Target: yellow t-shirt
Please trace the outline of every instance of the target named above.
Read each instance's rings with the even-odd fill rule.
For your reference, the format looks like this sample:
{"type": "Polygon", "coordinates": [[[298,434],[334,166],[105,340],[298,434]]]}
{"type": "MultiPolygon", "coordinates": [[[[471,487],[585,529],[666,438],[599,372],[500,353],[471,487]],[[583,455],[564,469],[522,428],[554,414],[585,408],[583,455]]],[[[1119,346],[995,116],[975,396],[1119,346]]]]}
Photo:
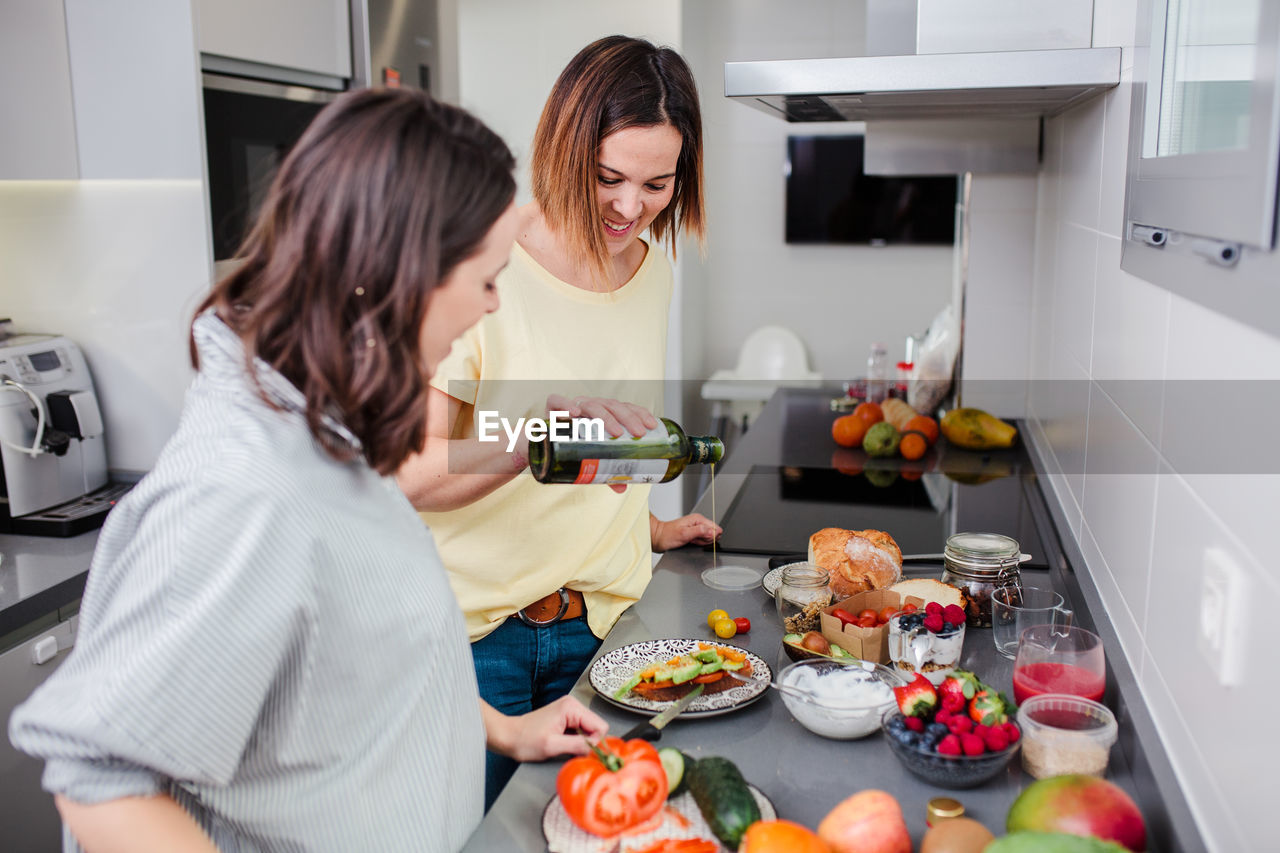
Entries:
{"type": "MultiPolygon", "coordinates": [[[[639,269],[623,287],[609,294],[584,291],[554,277],[517,244],[507,267],[496,280],[501,306],[458,340],[432,379],[432,386],[474,407],[470,430],[462,437],[476,437],[480,412],[495,412],[514,426],[518,417],[544,417],[547,394],[602,396],[632,402],[660,413],[672,274],[667,257],[650,245],[639,269]]],[[[652,574],[647,485],[631,486],[621,495],[603,485],[541,485],[527,469],[510,482],[470,505],[449,512],[420,514],[433,533],[473,642],[485,636],[518,610],[563,586],[584,592],[592,632],[602,639],[623,611],[641,596],[652,574]]],[[[505,449],[509,437],[500,426],[491,432],[505,449]]]]}

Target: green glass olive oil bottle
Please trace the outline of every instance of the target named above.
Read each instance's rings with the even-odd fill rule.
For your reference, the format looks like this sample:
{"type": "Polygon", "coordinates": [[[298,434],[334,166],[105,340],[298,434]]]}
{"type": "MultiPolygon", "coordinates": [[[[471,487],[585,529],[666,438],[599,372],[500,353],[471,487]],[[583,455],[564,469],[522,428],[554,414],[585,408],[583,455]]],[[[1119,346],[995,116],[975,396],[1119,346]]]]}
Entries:
{"type": "Polygon", "coordinates": [[[615,438],[609,436],[553,440],[549,437],[529,444],[529,466],[536,480],[543,483],[586,484],[634,484],[667,482],[678,476],[692,463],[717,463],[724,455],[724,444],[715,436],[689,436],[677,423],[661,417],[659,426],[639,437],[628,434],[615,438]]]}

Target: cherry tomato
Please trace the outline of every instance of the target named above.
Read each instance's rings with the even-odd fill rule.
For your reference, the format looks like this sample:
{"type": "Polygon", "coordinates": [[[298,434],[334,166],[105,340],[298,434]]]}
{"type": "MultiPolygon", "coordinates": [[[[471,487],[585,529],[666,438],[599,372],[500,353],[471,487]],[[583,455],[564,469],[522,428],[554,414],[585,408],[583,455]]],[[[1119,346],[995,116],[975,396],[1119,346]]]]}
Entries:
{"type": "Polygon", "coordinates": [[[900,612],[914,612],[918,610],[918,606],[912,603],[908,603],[903,605],[900,612]]]}
{"type": "Polygon", "coordinates": [[[655,748],[643,739],[625,740],[608,736],[599,742],[599,751],[571,759],[564,764],[558,775],[556,785],[561,802],[571,820],[587,832],[602,837],[610,837],[650,819],[661,810],[667,796],[667,777],[655,748]]]}
{"type": "Polygon", "coordinates": [[[898,609],[890,605],[885,607],[879,612],[878,617],[882,623],[887,622],[898,612],[898,609]]]}
{"type": "Polygon", "coordinates": [[[735,624],[737,633],[742,634],[749,632],[751,625],[750,620],[746,617],[737,617],[732,620],[735,624]]]}
{"type": "Polygon", "coordinates": [[[870,608],[862,609],[858,614],[858,619],[861,620],[869,617],[873,619],[877,617],[877,611],[870,608]]]}
{"type": "Polygon", "coordinates": [[[729,618],[728,613],[722,609],[716,609],[709,612],[707,616],[707,622],[709,628],[714,628],[717,621],[729,618]]]}
{"type": "Polygon", "coordinates": [[[831,615],[840,620],[843,625],[857,624],[859,618],[842,608],[836,608],[831,615]]]}
{"type": "Polygon", "coordinates": [[[723,639],[728,639],[734,637],[737,632],[737,627],[734,621],[726,617],[718,620],[714,626],[714,631],[717,636],[723,639]]]}
{"type": "Polygon", "coordinates": [[[876,616],[864,616],[859,618],[858,623],[859,627],[866,628],[872,628],[876,627],[876,616]]]}

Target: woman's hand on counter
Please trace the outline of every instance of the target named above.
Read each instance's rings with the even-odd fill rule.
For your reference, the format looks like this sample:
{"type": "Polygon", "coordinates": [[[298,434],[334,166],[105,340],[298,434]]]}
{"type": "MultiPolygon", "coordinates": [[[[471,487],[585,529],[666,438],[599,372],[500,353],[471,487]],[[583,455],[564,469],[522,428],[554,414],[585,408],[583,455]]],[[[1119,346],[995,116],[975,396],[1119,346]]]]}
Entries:
{"type": "Polygon", "coordinates": [[[607,733],[609,723],[571,696],[564,696],[548,705],[520,716],[504,715],[482,700],[480,704],[486,733],[486,745],[490,750],[504,754],[518,761],[539,761],[562,755],[580,755],[588,752],[587,738],[598,739],[607,733]]]}
{"type": "Polygon", "coordinates": [[[689,544],[708,545],[724,532],[720,526],[699,513],[694,513],[674,520],[665,522],[658,520],[656,516],[650,515],[651,545],[653,552],[663,552],[689,544]]]}

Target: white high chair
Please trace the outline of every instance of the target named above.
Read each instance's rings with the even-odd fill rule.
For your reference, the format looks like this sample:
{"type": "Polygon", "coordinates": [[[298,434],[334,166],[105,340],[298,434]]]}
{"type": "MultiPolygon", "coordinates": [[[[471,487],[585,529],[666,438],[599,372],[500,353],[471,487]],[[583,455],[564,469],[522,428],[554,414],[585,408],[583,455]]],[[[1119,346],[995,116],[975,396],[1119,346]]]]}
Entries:
{"type": "Polygon", "coordinates": [[[734,368],[717,370],[701,387],[701,396],[712,404],[712,418],[713,434],[722,436],[731,417],[735,423],[742,423],[743,432],[779,386],[819,386],[822,379],[821,373],[810,369],[803,342],[795,332],[783,326],[768,325],[756,329],[747,336],[739,351],[737,364],[734,368]]]}

